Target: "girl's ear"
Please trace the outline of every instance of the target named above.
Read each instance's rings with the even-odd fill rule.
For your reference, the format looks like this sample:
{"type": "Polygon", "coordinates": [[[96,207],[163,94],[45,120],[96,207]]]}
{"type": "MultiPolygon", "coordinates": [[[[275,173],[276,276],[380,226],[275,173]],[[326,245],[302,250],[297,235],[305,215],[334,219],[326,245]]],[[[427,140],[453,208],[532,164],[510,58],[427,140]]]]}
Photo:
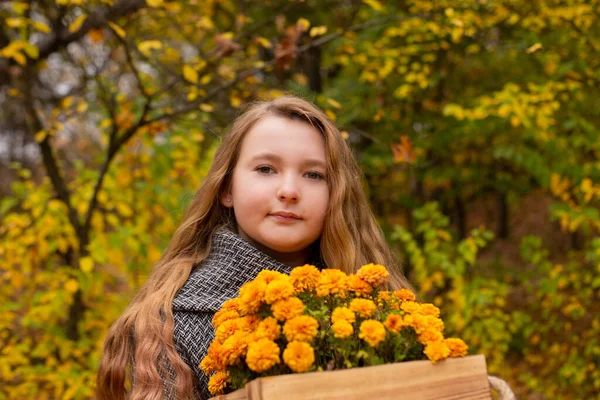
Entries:
{"type": "Polygon", "coordinates": [[[233,205],[232,197],[230,192],[225,192],[220,195],[220,201],[222,205],[228,208],[231,208],[233,205]]]}

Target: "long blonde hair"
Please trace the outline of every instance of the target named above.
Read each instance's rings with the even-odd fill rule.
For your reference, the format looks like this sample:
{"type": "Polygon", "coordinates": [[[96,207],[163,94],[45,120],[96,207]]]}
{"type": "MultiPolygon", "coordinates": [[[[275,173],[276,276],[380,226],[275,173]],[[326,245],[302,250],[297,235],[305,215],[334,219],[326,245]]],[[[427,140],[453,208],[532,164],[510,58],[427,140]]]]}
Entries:
{"type": "Polygon", "coordinates": [[[255,103],[234,122],[215,154],[212,166],[204,182],[197,192],[165,251],[140,291],[109,331],[104,344],[104,351],[97,377],[97,395],[99,399],[119,400],[128,397],[133,400],[142,399],[160,399],[163,395],[162,375],[168,370],[174,371],[177,380],[176,389],[177,398],[193,398],[193,373],[179,356],[174,346],[173,335],[174,322],[172,308],[173,299],[189,277],[193,266],[205,259],[209,253],[213,234],[219,228],[226,225],[236,227],[232,211],[220,203],[219,196],[228,190],[244,136],[260,120],[269,116],[284,117],[309,123],[323,135],[326,148],[328,182],[330,193],[330,203],[320,242],[321,257],[327,266],[339,268],[347,273],[356,272],[362,265],[373,262],[387,266],[391,273],[390,288],[397,289],[410,286],[398,268],[370,209],[362,187],[361,172],[349,147],[338,130],[322,111],[307,100],[291,96],[284,96],[271,101],[255,103]],[[135,383],[130,394],[125,387],[128,375],[135,383]]]}

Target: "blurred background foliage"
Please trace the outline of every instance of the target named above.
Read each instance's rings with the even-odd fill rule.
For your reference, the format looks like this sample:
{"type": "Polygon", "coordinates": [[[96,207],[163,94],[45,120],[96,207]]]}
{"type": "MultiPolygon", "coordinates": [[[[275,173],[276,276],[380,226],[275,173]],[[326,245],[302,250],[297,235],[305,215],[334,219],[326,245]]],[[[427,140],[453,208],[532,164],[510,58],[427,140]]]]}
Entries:
{"type": "Polygon", "coordinates": [[[440,305],[449,333],[465,338],[474,353],[486,354],[489,371],[509,381],[521,399],[588,399],[600,397],[600,155],[598,92],[600,88],[600,8],[597,0],[403,0],[388,2],[373,0],[267,0],[260,2],[244,0],[35,0],[0,2],[0,390],[0,399],[91,399],[104,334],[147,277],[207,171],[220,134],[249,101],[292,93],[310,98],[336,122],[361,163],[371,204],[390,242],[422,299],[440,305]]]}

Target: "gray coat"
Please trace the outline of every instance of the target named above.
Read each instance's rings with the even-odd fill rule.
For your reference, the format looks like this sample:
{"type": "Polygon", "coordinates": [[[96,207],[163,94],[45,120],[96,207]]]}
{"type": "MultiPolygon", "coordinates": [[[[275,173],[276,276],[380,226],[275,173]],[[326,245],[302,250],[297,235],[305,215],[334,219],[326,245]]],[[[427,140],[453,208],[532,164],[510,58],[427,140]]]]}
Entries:
{"type": "MultiPolygon", "coordinates": [[[[214,235],[210,254],[205,260],[193,269],[187,281],[178,293],[173,302],[172,308],[174,316],[174,343],[179,354],[192,370],[195,376],[195,396],[198,400],[210,397],[207,386],[208,376],[199,369],[199,364],[205,355],[215,333],[211,321],[214,314],[226,300],[237,297],[239,288],[245,283],[255,278],[262,269],[273,270],[288,274],[292,268],[276,260],[260,251],[236,234],[226,229],[220,229],[214,235]]],[[[169,387],[168,381],[174,382],[168,378],[165,382],[165,398],[174,398],[173,387],[169,387]]]]}

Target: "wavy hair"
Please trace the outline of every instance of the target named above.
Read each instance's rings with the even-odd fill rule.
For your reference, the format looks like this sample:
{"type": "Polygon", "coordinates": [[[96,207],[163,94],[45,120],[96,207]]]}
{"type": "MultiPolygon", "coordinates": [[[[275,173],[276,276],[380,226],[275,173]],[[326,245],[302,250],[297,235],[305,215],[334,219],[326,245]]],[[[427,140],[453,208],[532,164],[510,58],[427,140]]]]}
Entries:
{"type": "Polygon", "coordinates": [[[370,208],[362,187],[361,172],[351,150],[336,127],[323,112],[307,100],[291,96],[284,96],[271,101],[255,103],[236,119],[219,146],[207,177],[197,192],[163,254],[145,283],[124,312],[111,327],[105,340],[103,354],[97,377],[97,396],[99,400],[144,399],[159,399],[163,397],[165,374],[174,373],[176,398],[193,398],[193,372],[177,354],[173,339],[174,319],[172,309],[172,301],[189,276],[193,268],[209,255],[213,233],[222,226],[236,227],[232,209],[223,206],[219,199],[229,188],[244,137],[259,120],[272,116],[282,117],[306,122],[323,135],[326,150],[328,183],[330,194],[330,203],[319,243],[321,256],[326,265],[339,268],[347,273],[356,272],[363,264],[376,263],[387,266],[391,274],[390,289],[411,288],[394,261],[389,248],[370,208]],[[129,391],[127,381],[135,382],[129,391]]]}

